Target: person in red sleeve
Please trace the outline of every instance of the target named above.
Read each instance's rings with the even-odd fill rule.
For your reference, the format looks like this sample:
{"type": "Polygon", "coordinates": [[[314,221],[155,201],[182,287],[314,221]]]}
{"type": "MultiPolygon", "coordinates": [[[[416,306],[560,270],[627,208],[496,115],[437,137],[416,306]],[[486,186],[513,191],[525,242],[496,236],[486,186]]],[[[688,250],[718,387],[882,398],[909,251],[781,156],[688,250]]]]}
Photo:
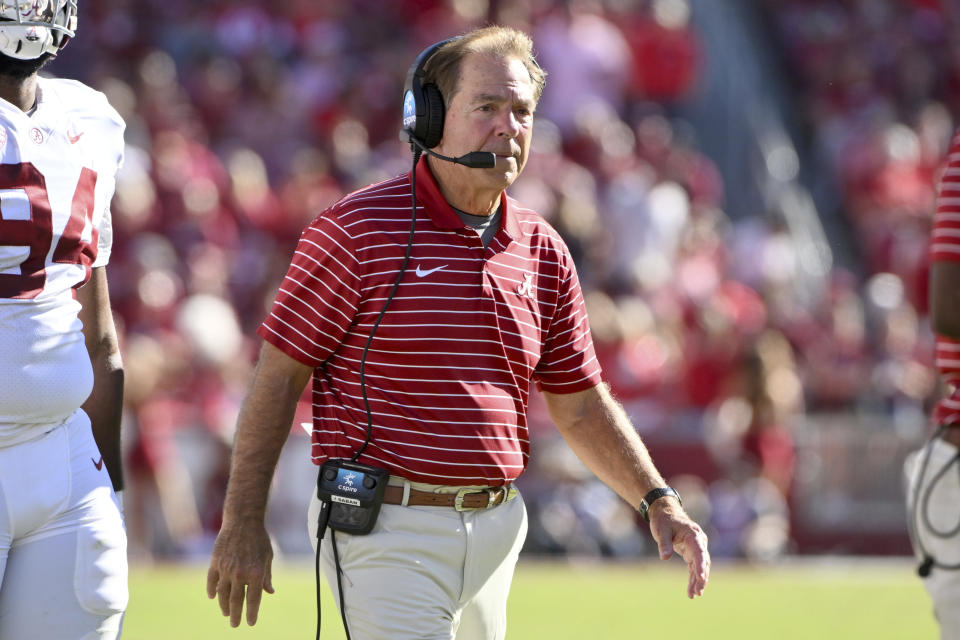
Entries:
{"type": "Polygon", "coordinates": [[[936,365],[948,392],[934,408],[933,420],[936,430],[926,447],[908,457],[906,464],[908,517],[915,551],[920,563],[918,571],[933,601],[935,614],[944,640],[960,640],[960,533],[956,525],[960,512],[960,483],[956,465],[960,464],[960,130],[953,139],[946,167],[941,176],[930,246],[930,308],[933,328],[936,334],[936,365]]]}
{"type": "MultiPolygon", "coordinates": [[[[321,545],[325,570],[352,638],[503,638],[506,631],[506,597],[527,526],[523,500],[512,484],[530,462],[526,410],[532,381],[542,390],[552,419],[577,455],[605,482],[648,517],[663,559],[677,551],[689,566],[688,597],[703,594],[710,566],[706,535],[684,512],[676,492],[667,487],[627,416],[602,382],[575,268],[564,242],[542,217],[505,194],[529,156],[534,110],[544,84],[544,73],[533,59],[531,38],[510,28],[488,27],[428,48],[408,75],[404,125],[417,149],[414,171],[352,193],[318,216],[304,232],[270,314],[258,331],[265,341],[252,385],[240,415],[222,527],[211,560],[207,588],[235,627],[240,623],[245,598],[248,624],[256,623],[262,591],[271,592],[271,546],[263,524],[268,487],[298,399],[308,379],[313,381],[313,459],[317,463],[346,458],[388,471],[390,478],[378,520],[369,535],[351,535],[329,529],[321,545]],[[415,198],[415,226],[411,229],[412,194],[415,198]]],[[[312,527],[323,512],[316,497],[310,518],[312,527]]]]}

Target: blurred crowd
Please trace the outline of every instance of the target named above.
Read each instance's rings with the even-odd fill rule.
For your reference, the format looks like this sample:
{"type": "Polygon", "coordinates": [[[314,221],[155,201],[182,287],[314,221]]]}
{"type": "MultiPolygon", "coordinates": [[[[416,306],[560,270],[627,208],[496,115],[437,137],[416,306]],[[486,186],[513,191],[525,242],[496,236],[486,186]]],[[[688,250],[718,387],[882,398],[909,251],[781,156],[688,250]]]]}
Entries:
{"type": "MultiPolygon", "coordinates": [[[[218,528],[234,422],[259,344],[254,332],[271,302],[302,228],[323,209],[357,187],[410,170],[411,155],[398,138],[401,88],[408,65],[430,43],[490,21],[512,25],[530,32],[549,81],[538,111],[532,158],[511,194],[543,214],[565,237],[579,266],[598,352],[610,383],[697,520],[706,524],[715,555],[771,558],[790,550],[789,508],[795,463],[795,431],[804,412],[877,410],[920,428],[936,388],[925,302],[926,246],[937,168],[949,141],[960,92],[960,51],[955,18],[935,1],[763,0],[763,15],[779,46],[810,148],[800,154],[836,178],[836,208],[820,214],[841,217],[850,228],[853,268],[834,268],[819,300],[804,304],[794,291],[798,249],[776,211],[725,211],[725,185],[715,164],[697,149],[695,129],[676,114],[706,70],[702,36],[693,26],[688,0],[354,0],[347,2],[224,0],[83,0],[77,37],[49,70],[58,75],[76,77],[105,92],[127,122],[127,152],[113,207],[115,242],[109,276],[126,362],[127,511],[132,551],[137,558],[203,553],[218,528]],[[184,451],[183,442],[202,443],[202,457],[184,451]]],[[[532,467],[520,481],[531,509],[530,551],[614,555],[644,553],[635,513],[585,473],[554,433],[539,398],[531,400],[532,467]]],[[[302,406],[294,423],[309,419],[309,406],[302,406]]]]}

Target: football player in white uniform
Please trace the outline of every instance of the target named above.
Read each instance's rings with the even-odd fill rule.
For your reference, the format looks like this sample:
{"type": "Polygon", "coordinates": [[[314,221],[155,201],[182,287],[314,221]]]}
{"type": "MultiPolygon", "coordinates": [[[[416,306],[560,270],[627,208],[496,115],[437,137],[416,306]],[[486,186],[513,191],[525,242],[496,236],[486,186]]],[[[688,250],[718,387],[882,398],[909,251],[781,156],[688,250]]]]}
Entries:
{"type": "Polygon", "coordinates": [[[0,639],[117,639],[127,601],[126,539],[118,494],[122,487],[119,442],[123,373],[108,297],[105,270],[111,247],[110,203],[123,154],[123,121],[102,94],[76,81],[38,77],[39,68],[62,49],[76,29],[77,0],[0,0],[0,639]]]}

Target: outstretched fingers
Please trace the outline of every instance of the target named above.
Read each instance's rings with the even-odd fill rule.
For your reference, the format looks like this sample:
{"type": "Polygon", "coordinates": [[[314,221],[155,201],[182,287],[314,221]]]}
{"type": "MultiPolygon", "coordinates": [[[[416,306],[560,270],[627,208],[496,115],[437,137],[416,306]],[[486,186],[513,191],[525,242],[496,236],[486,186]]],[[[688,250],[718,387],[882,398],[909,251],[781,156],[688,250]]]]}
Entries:
{"type": "Polygon", "coordinates": [[[702,595],[709,579],[710,566],[711,562],[707,544],[707,537],[700,527],[693,522],[692,525],[685,528],[674,537],[673,545],[676,550],[687,563],[689,575],[687,594],[690,599],[702,595]]]}
{"type": "Polygon", "coordinates": [[[217,596],[217,592],[220,574],[218,569],[211,565],[208,570],[206,585],[206,591],[208,599],[212,599],[217,596]]]}
{"type": "Polygon", "coordinates": [[[246,603],[246,623],[252,627],[257,622],[263,591],[273,593],[271,569],[272,551],[268,536],[262,528],[251,528],[243,529],[234,528],[221,531],[214,548],[207,576],[206,592],[209,598],[217,598],[221,613],[229,618],[232,627],[239,627],[244,617],[244,603],[246,603]]]}
{"type": "Polygon", "coordinates": [[[213,565],[208,569],[206,589],[208,598],[217,598],[222,615],[229,616],[231,627],[238,627],[243,616],[244,602],[246,600],[246,623],[251,626],[256,624],[263,591],[274,593],[271,581],[270,569],[268,566],[264,571],[252,570],[248,572],[232,571],[222,571],[213,565]]]}

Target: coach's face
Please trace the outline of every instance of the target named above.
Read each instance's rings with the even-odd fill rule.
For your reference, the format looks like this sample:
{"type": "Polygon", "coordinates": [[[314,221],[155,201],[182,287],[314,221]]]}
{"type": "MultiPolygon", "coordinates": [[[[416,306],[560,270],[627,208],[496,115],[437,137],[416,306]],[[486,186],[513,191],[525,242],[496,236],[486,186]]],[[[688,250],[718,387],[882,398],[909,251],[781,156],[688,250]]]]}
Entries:
{"type": "Polygon", "coordinates": [[[500,192],[514,182],[524,167],[529,153],[535,104],[533,83],[523,62],[514,56],[505,59],[471,52],[462,60],[458,86],[447,107],[443,136],[436,150],[444,155],[457,156],[474,151],[492,151],[497,157],[496,166],[488,169],[476,169],[444,162],[431,162],[431,166],[451,204],[470,213],[482,215],[495,210],[500,192]],[[495,200],[490,211],[476,210],[477,205],[487,209],[486,202],[495,200]],[[469,200],[472,204],[461,206],[454,200],[469,200]]]}

